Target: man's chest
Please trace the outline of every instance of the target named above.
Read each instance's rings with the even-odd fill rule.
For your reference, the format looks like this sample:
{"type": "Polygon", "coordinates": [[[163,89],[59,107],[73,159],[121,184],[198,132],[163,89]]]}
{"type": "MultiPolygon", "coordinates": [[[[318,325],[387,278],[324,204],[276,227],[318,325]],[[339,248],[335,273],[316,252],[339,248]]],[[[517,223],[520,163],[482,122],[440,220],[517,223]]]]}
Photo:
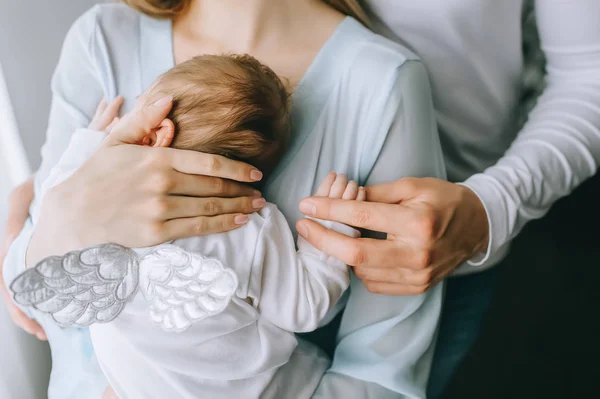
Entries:
{"type": "Polygon", "coordinates": [[[387,36],[393,35],[397,39],[410,47],[418,53],[422,52],[421,47],[438,45],[467,46],[471,43],[486,41],[506,40],[505,32],[520,28],[520,18],[524,0],[365,0],[366,5],[373,15],[376,22],[376,30],[383,29],[382,33],[387,36]]]}

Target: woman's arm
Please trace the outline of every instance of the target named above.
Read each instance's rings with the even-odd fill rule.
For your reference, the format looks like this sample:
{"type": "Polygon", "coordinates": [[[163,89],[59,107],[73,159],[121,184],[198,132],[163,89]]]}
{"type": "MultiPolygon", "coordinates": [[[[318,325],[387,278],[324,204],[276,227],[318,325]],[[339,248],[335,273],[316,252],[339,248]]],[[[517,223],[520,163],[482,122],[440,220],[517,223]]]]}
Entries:
{"type": "Polygon", "coordinates": [[[23,227],[28,216],[28,211],[34,195],[33,181],[32,177],[14,189],[9,197],[8,212],[8,216],[3,239],[0,243],[0,292],[10,315],[15,324],[30,334],[35,335],[39,339],[45,340],[46,336],[42,327],[35,321],[30,318],[14,304],[7,289],[3,276],[3,265],[8,249],[23,227]]]}
{"type": "MultiPolygon", "coordinates": [[[[401,251],[412,244],[410,238],[401,240],[394,234],[389,234],[386,241],[369,238],[354,239],[341,236],[303,219],[298,224],[300,233],[304,227],[310,229],[307,238],[320,249],[330,250],[334,246],[339,249],[336,253],[356,266],[351,281],[351,293],[341,323],[332,367],[332,371],[375,383],[400,394],[399,397],[424,398],[442,302],[443,286],[439,284],[420,295],[398,296],[379,295],[371,292],[386,292],[393,284],[387,277],[391,275],[407,278],[410,284],[406,286],[408,293],[416,294],[425,291],[423,277],[416,268],[400,267],[403,255],[401,251]],[[395,261],[382,259],[386,252],[391,251],[395,261]],[[365,280],[367,273],[371,278],[365,280]]],[[[445,177],[444,162],[439,141],[427,75],[421,62],[408,61],[399,68],[383,113],[385,141],[366,183],[374,184],[406,177],[445,177]]],[[[400,223],[397,212],[386,213],[387,219],[370,219],[362,212],[351,212],[352,220],[348,222],[358,224],[388,224],[396,231],[411,227],[400,223]]],[[[341,213],[360,203],[352,201],[336,201],[313,197],[305,202],[318,207],[329,203],[329,217],[335,219],[341,213]]],[[[394,205],[376,204],[392,211],[394,205]]],[[[375,228],[376,231],[391,231],[375,228]]]]}

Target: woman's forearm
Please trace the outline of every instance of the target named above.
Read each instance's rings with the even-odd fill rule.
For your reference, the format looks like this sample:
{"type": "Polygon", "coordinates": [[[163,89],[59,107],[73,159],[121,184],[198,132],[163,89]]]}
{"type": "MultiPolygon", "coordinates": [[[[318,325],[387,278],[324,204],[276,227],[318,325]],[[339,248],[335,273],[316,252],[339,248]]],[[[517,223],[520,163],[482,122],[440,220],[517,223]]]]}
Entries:
{"type": "MultiPolygon", "coordinates": [[[[73,249],[77,249],[77,245],[72,245],[69,249],[68,239],[67,235],[57,234],[58,228],[54,227],[60,219],[59,210],[54,206],[42,208],[42,210],[48,217],[40,219],[40,223],[36,224],[33,228],[25,256],[25,266],[28,268],[33,266],[46,257],[56,255],[61,255],[73,249]]],[[[45,200],[45,205],[49,205],[46,197],[45,200]]]]}

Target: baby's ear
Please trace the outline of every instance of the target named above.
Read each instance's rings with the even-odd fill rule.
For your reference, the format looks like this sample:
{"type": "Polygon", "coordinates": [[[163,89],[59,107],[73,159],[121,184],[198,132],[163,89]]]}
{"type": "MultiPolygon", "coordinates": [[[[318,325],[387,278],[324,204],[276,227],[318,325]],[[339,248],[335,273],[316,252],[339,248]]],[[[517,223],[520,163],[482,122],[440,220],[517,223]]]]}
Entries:
{"type": "Polygon", "coordinates": [[[154,147],[169,147],[173,141],[174,135],[174,126],[173,122],[169,119],[164,119],[159,126],[152,131],[144,140],[142,144],[147,145],[154,147]]]}

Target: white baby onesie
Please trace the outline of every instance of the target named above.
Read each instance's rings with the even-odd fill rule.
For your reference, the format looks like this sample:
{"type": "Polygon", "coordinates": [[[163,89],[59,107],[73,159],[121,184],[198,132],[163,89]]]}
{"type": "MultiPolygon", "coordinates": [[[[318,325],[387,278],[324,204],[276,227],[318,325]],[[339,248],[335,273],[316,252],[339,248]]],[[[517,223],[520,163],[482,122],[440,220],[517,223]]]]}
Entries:
{"type": "MultiPolygon", "coordinates": [[[[116,319],[108,323],[94,323],[90,328],[96,355],[107,378],[120,398],[216,398],[310,398],[329,364],[327,357],[311,344],[298,340],[293,332],[314,331],[350,285],[348,267],[339,260],[325,255],[300,237],[297,251],[292,233],[282,213],[272,204],[267,204],[261,211],[250,215],[248,224],[230,232],[178,240],[155,247],[134,250],[140,256],[154,250],[174,246],[209,259],[216,259],[236,276],[238,283],[235,293],[222,312],[194,323],[179,332],[169,331],[150,317],[148,299],[139,293],[130,300],[116,319]]],[[[42,186],[41,196],[68,177],[98,148],[104,137],[104,133],[83,129],[75,132],[67,150],[42,186]]],[[[338,223],[320,222],[337,231],[354,237],[358,234],[354,229],[338,223]]],[[[38,217],[37,209],[34,213],[34,222],[38,217]]]]}

